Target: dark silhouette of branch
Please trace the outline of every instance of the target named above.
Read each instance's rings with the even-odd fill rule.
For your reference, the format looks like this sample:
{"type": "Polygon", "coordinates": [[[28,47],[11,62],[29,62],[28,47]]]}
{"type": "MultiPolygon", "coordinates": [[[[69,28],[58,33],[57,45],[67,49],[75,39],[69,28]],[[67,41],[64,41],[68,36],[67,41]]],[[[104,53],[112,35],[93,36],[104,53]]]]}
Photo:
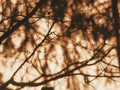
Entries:
{"type": "MultiPolygon", "coordinates": [[[[27,86],[35,86],[33,87],[38,86],[39,86],[47,83],[52,81],[57,80],[64,77],[76,75],[81,75],[91,77],[96,77],[92,80],[94,80],[99,77],[104,77],[111,78],[111,77],[115,78],[119,78],[120,76],[116,76],[102,75],[102,72],[105,72],[103,71],[97,75],[88,74],[80,73],[74,73],[74,71],[75,71],[82,68],[83,67],[90,65],[88,63],[91,61],[89,60],[85,61],[87,62],[82,63],[78,62],[80,63],[75,63],[70,65],[69,67],[73,65],[76,64],[78,64],[78,66],[70,70],[68,68],[68,67],[67,67],[62,70],[61,71],[61,72],[56,74],[55,76],[55,74],[51,75],[47,75],[51,77],[52,78],[39,82],[41,83],[37,83],[31,82],[23,83],[17,82],[12,80],[11,83],[12,84],[18,86],[24,86],[22,87],[27,86]],[[66,71],[67,70],[69,71],[66,71]],[[63,72],[65,73],[62,73],[63,72]]],[[[106,55],[108,55],[112,49],[108,50],[108,52],[100,59],[102,59],[106,57],[106,55]]],[[[98,60],[95,64],[101,61],[102,60],[98,60]]],[[[40,77],[41,79],[41,76],[40,77]]]]}
{"type": "Polygon", "coordinates": [[[5,88],[9,85],[16,74],[26,62],[28,62],[31,57],[33,56],[36,51],[44,42],[49,35],[50,32],[56,22],[57,21],[54,21],[47,33],[45,37],[43,39],[36,47],[33,51],[24,61],[17,69],[13,74],[11,78],[9,78],[11,79],[7,81],[7,82],[0,86],[0,90],[3,89],[1,90],[7,89],[5,88]]]}
{"type": "Polygon", "coordinates": [[[5,90],[11,88],[10,85],[11,85],[17,89],[23,89],[27,86],[33,88],[50,85],[54,82],[67,76],[67,80],[63,82],[67,84],[66,88],[70,90],[80,90],[78,76],[76,75],[83,76],[83,82],[88,85],[90,85],[90,82],[102,77],[106,78],[106,84],[108,79],[120,78],[119,68],[120,66],[120,36],[119,32],[120,26],[119,15],[117,5],[118,0],[113,0],[109,1],[109,0],[103,2],[99,2],[99,0],[71,0],[54,0],[36,0],[39,2],[33,1],[24,0],[18,1],[14,4],[8,0],[10,2],[4,1],[2,6],[4,10],[9,9],[4,12],[0,13],[0,17],[2,17],[0,24],[0,44],[2,44],[0,48],[0,57],[6,60],[3,64],[1,59],[0,65],[2,65],[7,69],[8,60],[12,58],[13,61],[10,61],[10,69],[13,68],[15,69],[11,76],[5,83],[4,78],[7,75],[2,72],[2,73],[0,90],[5,90]],[[19,65],[16,69],[15,63],[19,65]],[[10,9],[6,6],[10,5],[10,9]],[[5,14],[10,11],[10,14],[5,14]],[[21,61],[20,65],[18,61],[21,61]],[[22,75],[18,75],[22,72],[22,75]],[[92,70],[93,73],[89,72],[92,70]]]}
{"type": "Polygon", "coordinates": [[[43,4],[47,1],[41,0],[36,4],[35,8],[31,11],[32,12],[27,15],[25,16],[27,17],[23,17],[25,18],[14,25],[8,30],[0,37],[0,45],[3,41],[3,40],[10,36],[15,30],[16,32],[16,28],[17,29],[26,22],[27,22],[29,18],[31,18],[42,5],[43,4]]]}

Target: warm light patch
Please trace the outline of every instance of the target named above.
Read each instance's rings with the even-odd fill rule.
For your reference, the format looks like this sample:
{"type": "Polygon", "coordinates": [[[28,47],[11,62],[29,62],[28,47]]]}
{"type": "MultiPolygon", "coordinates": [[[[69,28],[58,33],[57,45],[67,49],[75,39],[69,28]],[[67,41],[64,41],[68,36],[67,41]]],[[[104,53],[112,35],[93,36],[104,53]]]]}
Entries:
{"type": "MultiPolygon", "coordinates": [[[[61,74],[68,72],[70,70],[72,70],[81,65],[84,67],[80,67],[75,71],[69,74],[75,74],[78,76],[62,77],[62,76],[58,79],[48,83],[44,84],[44,86],[51,86],[55,88],[55,90],[70,90],[68,89],[75,90],[73,89],[80,90],[85,90],[87,89],[92,90],[96,89],[97,90],[106,90],[115,87],[120,84],[116,83],[111,85],[109,80],[107,82],[109,86],[107,86],[105,78],[99,78],[100,75],[110,75],[110,72],[115,72],[115,74],[117,70],[115,65],[117,65],[116,50],[115,48],[110,51],[108,55],[104,56],[110,48],[116,46],[116,37],[112,36],[111,38],[107,38],[104,43],[103,36],[104,31],[103,30],[100,39],[99,36],[101,33],[97,27],[98,33],[96,31],[95,34],[97,36],[93,36],[93,31],[95,31],[93,26],[106,26],[108,22],[106,16],[104,16],[100,13],[107,13],[106,8],[108,8],[110,4],[108,6],[107,0],[95,0],[95,3],[88,5],[84,2],[84,4],[78,5],[81,8],[78,10],[76,10],[78,2],[76,0],[71,0],[70,5],[70,10],[68,7],[68,11],[65,12],[65,16],[62,23],[58,20],[51,30],[48,36],[46,36],[51,27],[53,23],[53,19],[49,19],[45,17],[38,19],[38,13],[28,20],[28,23],[25,23],[14,32],[12,34],[10,37],[11,42],[6,44],[5,50],[2,43],[0,47],[0,78],[2,83],[8,80],[12,76],[14,72],[25,60],[29,59],[21,68],[14,77],[15,81],[22,82],[29,82],[35,79],[36,84],[55,76],[58,76],[58,73],[61,74]],[[72,22],[72,15],[76,14],[80,15],[82,13],[86,14],[82,17],[81,21],[77,20],[72,22]],[[83,24],[75,25],[82,22],[86,24],[85,28],[83,28],[83,24]],[[90,22],[84,22],[89,19],[89,17],[93,17],[90,22]],[[66,32],[67,30],[73,33],[66,32]],[[70,68],[69,65],[73,65],[70,68]],[[94,82],[88,82],[92,80],[94,82]],[[74,23],[73,26],[70,24],[74,23]],[[94,39],[99,38],[95,41],[94,39]],[[20,50],[17,51],[18,47],[20,50]],[[75,5],[74,6],[73,2],[74,1],[75,5]],[[72,35],[67,35],[70,33],[72,35]],[[101,47],[104,45],[103,49],[101,47]],[[54,75],[52,77],[52,74],[56,74],[54,75]],[[28,55],[32,55],[31,57],[28,55]],[[84,63],[89,62],[86,64],[84,63]],[[30,23],[30,27],[29,24],[27,24],[30,23]],[[38,46],[39,43],[39,48],[38,46]]],[[[32,0],[23,0],[27,2],[30,10],[37,4],[32,0]]],[[[30,87],[26,87],[20,90],[41,90],[41,84],[40,86],[30,87]]],[[[21,4],[22,6],[19,7],[19,12],[24,10],[25,4],[21,4]]],[[[4,23],[7,27],[10,21],[5,19],[4,23]]],[[[13,88],[11,89],[15,89],[18,87],[11,85],[7,86],[13,88]]],[[[17,19],[21,20],[25,17],[21,15],[17,19]]],[[[18,0],[11,0],[14,5],[18,0]]],[[[5,26],[0,25],[0,30],[5,26]]],[[[2,11],[1,5],[0,7],[0,14],[2,11]]],[[[112,24],[110,29],[113,29],[112,24]]],[[[2,19],[1,14],[0,15],[0,19],[2,19]]],[[[41,9],[37,11],[43,11],[41,9]]],[[[10,12],[8,7],[9,14],[10,12]]],[[[25,12],[22,13],[26,14],[25,12]]]]}

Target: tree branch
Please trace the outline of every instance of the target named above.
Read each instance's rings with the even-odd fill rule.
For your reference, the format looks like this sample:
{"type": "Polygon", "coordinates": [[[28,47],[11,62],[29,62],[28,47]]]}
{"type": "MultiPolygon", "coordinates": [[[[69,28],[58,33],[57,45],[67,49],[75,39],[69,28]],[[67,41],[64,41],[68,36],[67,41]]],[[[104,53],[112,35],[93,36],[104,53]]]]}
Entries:
{"type": "Polygon", "coordinates": [[[31,13],[28,14],[25,18],[14,25],[13,26],[12,28],[11,28],[3,34],[0,38],[0,45],[3,41],[3,40],[10,36],[15,30],[16,32],[16,28],[17,29],[23,24],[27,21],[28,21],[29,18],[31,18],[42,5],[45,1],[44,0],[40,0],[35,7],[31,12],[31,13]]]}
{"type": "Polygon", "coordinates": [[[14,80],[12,80],[16,74],[26,62],[28,62],[29,59],[33,56],[36,51],[44,42],[49,35],[50,32],[56,22],[57,21],[54,21],[49,30],[48,31],[48,32],[44,38],[36,47],[33,51],[29,56],[30,57],[27,57],[23,63],[19,66],[12,76],[7,82],[2,85],[1,84],[0,90],[2,90],[6,89],[6,87],[14,80]]]}

